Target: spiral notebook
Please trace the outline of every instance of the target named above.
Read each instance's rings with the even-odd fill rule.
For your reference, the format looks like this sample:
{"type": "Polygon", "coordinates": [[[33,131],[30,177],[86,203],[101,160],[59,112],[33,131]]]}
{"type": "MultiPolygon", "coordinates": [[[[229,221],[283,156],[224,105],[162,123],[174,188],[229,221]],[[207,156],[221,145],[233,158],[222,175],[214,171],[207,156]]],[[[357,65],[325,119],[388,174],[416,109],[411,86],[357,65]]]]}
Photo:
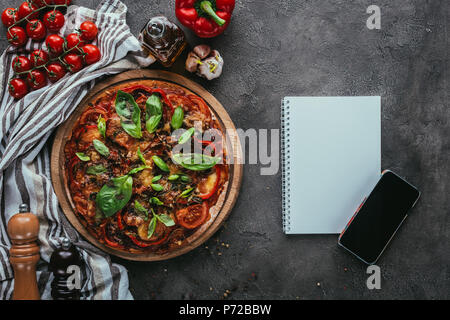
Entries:
{"type": "Polygon", "coordinates": [[[381,170],[381,97],[285,97],[282,102],[281,122],[282,126],[282,193],[283,229],[286,234],[333,234],[341,232],[359,205],[374,187],[380,176],[381,170]]]}

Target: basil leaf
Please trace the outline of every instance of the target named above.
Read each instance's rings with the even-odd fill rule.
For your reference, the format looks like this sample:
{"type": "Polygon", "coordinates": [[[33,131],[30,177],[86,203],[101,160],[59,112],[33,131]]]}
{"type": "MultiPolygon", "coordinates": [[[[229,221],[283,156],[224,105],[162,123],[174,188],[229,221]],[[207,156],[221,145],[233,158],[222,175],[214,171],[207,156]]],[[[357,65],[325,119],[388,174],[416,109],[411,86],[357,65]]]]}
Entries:
{"type": "Polygon", "coordinates": [[[159,175],[152,178],[152,183],[154,183],[158,181],[162,178],[162,175],[159,175]]]}
{"type": "Polygon", "coordinates": [[[189,183],[191,182],[191,178],[190,177],[186,175],[182,175],[181,177],[181,181],[185,183],[189,183]]]}
{"type": "Polygon", "coordinates": [[[176,174],[172,174],[174,175],[170,175],[168,178],[169,181],[174,181],[178,180],[180,176],[176,174]]]}
{"type": "Polygon", "coordinates": [[[107,171],[105,167],[102,165],[95,165],[88,167],[88,169],[86,171],[87,174],[94,175],[99,175],[105,173],[107,171]]]}
{"type": "Polygon", "coordinates": [[[189,197],[189,196],[194,189],[195,188],[189,188],[182,192],[180,196],[183,198],[185,198],[189,197]]]}
{"type": "Polygon", "coordinates": [[[94,139],[93,142],[94,147],[98,153],[105,157],[107,157],[110,155],[109,148],[102,142],[100,140],[94,139]]]}
{"type": "Polygon", "coordinates": [[[151,203],[157,205],[162,205],[164,204],[160,199],[156,197],[152,197],[151,199],[151,203]]]}
{"type": "Polygon", "coordinates": [[[106,217],[110,217],[119,211],[124,208],[131,198],[132,194],[132,189],[133,181],[132,177],[127,175],[120,177],[111,179],[112,184],[105,184],[97,194],[96,199],[96,204],[99,209],[103,212],[106,217]]]}
{"type": "Polygon", "coordinates": [[[152,94],[148,99],[146,103],[146,128],[149,133],[153,133],[155,131],[159,124],[162,118],[162,103],[160,97],[156,94],[152,94]]]}
{"type": "Polygon", "coordinates": [[[138,139],[142,138],[141,125],[141,120],[140,116],[141,112],[139,107],[135,101],[132,95],[119,90],[116,97],[115,104],[115,109],[121,120],[121,125],[124,130],[131,136],[138,139]]]}
{"type": "Polygon", "coordinates": [[[171,121],[172,128],[176,130],[182,127],[184,116],[184,112],[183,108],[179,106],[174,111],[171,121]]]}
{"type": "Polygon", "coordinates": [[[128,175],[133,175],[137,173],[146,169],[148,169],[151,167],[147,166],[144,165],[133,169],[129,171],[128,175]]]}
{"type": "Polygon", "coordinates": [[[134,204],[135,208],[137,211],[143,213],[147,218],[148,216],[148,212],[146,208],[140,203],[136,200],[135,200],[134,204]]]}
{"type": "Polygon", "coordinates": [[[146,128],[149,133],[154,133],[156,130],[162,118],[162,115],[153,115],[155,116],[151,116],[149,120],[146,121],[146,128]]]}
{"type": "Polygon", "coordinates": [[[187,142],[195,132],[195,128],[190,128],[181,135],[178,141],[179,144],[183,144],[187,142]]]}
{"type": "Polygon", "coordinates": [[[164,188],[162,185],[158,184],[151,184],[152,189],[155,191],[159,192],[165,189],[164,188]]]}
{"type": "Polygon", "coordinates": [[[80,160],[85,162],[90,161],[90,157],[84,154],[85,153],[77,152],[76,155],[80,160]]]}
{"type": "Polygon", "coordinates": [[[152,156],[152,158],[156,166],[163,171],[167,172],[171,172],[170,171],[167,165],[160,157],[155,155],[156,156],[152,156]]]}
{"type": "Polygon", "coordinates": [[[168,215],[166,214],[162,214],[160,215],[156,215],[157,219],[165,225],[165,226],[170,227],[175,225],[175,224],[174,220],[168,215]]]}
{"type": "Polygon", "coordinates": [[[98,129],[98,130],[103,137],[105,138],[106,134],[106,120],[100,115],[98,119],[97,125],[98,129]]]}
{"type": "Polygon", "coordinates": [[[148,228],[148,232],[147,237],[150,238],[153,234],[155,230],[156,226],[156,219],[154,215],[153,217],[149,224],[148,228]]]}
{"type": "Polygon", "coordinates": [[[149,116],[156,115],[162,114],[162,102],[160,96],[157,94],[153,94],[147,99],[146,104],[146,113],[149,115],[147,118],[148,120],[149,116]]]}
{"type": "Polygon", "coordinates": [[[141,152],[140,147],[138,147],[137,154],[139,158],[143,163],[145,166],[146,164],[146,160],[141,152]]]}
{"type": "Polygon", "coordinates": [[[201,171],[209,169],[215,166],[219,162],[221,158],[208,156],[201,154],[183,154],[179,153],[172,156],[172,160],[177,164],[189,170],[196,171],[201,171]]]}

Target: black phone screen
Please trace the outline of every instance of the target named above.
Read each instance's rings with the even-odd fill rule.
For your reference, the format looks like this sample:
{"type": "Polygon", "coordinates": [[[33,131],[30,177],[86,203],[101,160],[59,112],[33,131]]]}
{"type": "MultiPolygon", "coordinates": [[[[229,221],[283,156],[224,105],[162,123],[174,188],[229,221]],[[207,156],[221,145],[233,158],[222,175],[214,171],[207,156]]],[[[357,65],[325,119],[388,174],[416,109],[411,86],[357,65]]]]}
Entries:
{"type": "Polygon", "coordinates": [[[361,259],[367,263],[375,263],[406,216],[409,209],[413,207],[420,194],[418,190],[393,172],[387,171],[381,177],[379,181],[345,231],[341,234],[339,243],[361,259]]]}

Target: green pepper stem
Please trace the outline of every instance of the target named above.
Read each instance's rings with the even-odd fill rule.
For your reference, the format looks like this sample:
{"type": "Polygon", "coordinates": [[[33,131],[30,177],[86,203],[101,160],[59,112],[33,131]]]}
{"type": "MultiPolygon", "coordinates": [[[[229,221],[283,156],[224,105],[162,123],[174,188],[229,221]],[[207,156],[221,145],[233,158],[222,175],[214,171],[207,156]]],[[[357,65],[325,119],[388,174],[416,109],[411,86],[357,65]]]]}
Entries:
{"type": "Polygon", "coordinates": [[[213,9],[210,1],[201,1],[200,6],[201,10],[210,16],[219,26],[223,26],[226,22],[225,20],[219,17],[213,9]]]}

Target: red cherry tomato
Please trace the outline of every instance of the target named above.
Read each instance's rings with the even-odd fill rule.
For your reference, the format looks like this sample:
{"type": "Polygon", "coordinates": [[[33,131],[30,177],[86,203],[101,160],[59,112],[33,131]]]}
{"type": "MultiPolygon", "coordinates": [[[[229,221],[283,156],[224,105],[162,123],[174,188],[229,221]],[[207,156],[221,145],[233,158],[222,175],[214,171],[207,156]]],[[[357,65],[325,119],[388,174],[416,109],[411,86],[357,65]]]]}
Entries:
{"type": "Polygon", "coordinates": [[[21,20],[19,18],[17,9],[13,8],[8,8],[4,10],[1,17],[2,21],[3,24],[7,27],[11,26],[13,24],[19,20],[21,20]]]}
{"type": "Polygon", "coordinates": [[[53,3],[56,5],[61,5],[63,4],[70,5],[71,1],[72,0],[53,0],[53,3]]]}
{"type": "Polygon", "coordinates": [[[80,37],[79,34],[76,33],[72,33],[66,36],[66,41],[65,46],[66,50],[72,49],[73,48],[78,45],[79,49],[80,48],[86,44],[80,37]]]}
{"type": "Polygon", "coordinates": [[[30,70],[32,67],[31,61],[26,57],[24,56],[18,56],[14,58],[12,62],[12,67],[15,73],[21,73],[30,70]]]}
{"type": "Polygon", "coordinates": [[[81,24],[79,29],[81,33],[81,39],[82,39],[86,41],[91,41],[95,39],[97,35],[98,31],[98,29],[96,25],[92,22],[90,21],[86,21],[81,24]]]}
{"type": "Polygon", "coordinates": [[[59,56],[63,51],[64,40],[61,36],[54,34],[48,36],[45,42],[48,50],[51,55],[55,56],[59,56]]]}
{"type": "Polygon", "coordinates": [[[39,41],[44,39],[46,35],[46,29],[41,20],[36,19],[29,22],[28,22],[26,27],[27,35],[32,39],[36,41],[39,41]]]}
{"type": "Polygon", "coordinates": [[[59,62],[53,62],[46,66],[47,70],[47,75],[49,79],[52,83],[56,82],[63,77],[66,73],[67,72],[64,66],[59,62]]]}
{"type": "Polygon", "coordinates": [[[8,42],[14,46],[19,47],[25,45],[28,39],[25,30],[21,27],[15,26],[10,28],[7,32],[7,38],[8,42]]]}
{"type": "Polygon", "coordinates": [[[49,60],[49,56],[47,52],[41,49],[37,49],[39,50],[35,50],[30,54],[30,58],[32,66],[33,67],[35,67],[40,66],[46,64],[49,60]]]}
{"type": "Polygon", "coordinates": [[[29,86],[32,90],[36,90],[41,88],[45,86],[47,83],[46,76],[44,72],[38,69],[36,69],[27,74],[27,81],[29,86]]]}
{"type": "Polygon", "coordinates": [[[56,10],[52,10],[52,11],[47,12],[44,16],[43,20],[45,25],[49,31],[53,32],[57,32],[58,31],[63,27],[65,20],[64,16],[60,11],[56,10]]]}
{"type": "Polygon", "coordinates": [[[32,19],[36,19],[38,17],[39,13],[40,12],[33,12],[38,9],[38,7],[30,2],[24,1],[20,6],[18,10],[18,14],[20,19],[22,19],[26,17],[30,20],[32,19]]]}
{"type": "Polygon", "coordinates": [[[20,78],[14,78],[10,80],[8,88],[9,90],[10,95],[14,97],[16,99],[20,99],[26,95],[29,91],[26,81],[20,78]]]}
{"type": "Polygon", "coordinates": [[[83,61],[81,57],[76,54],[72,53],[70,53],[66,55],[63,60],[67,64],[67,68],[71,73],[75,73],[79,71],[83,68],[83,61]]]}
{"type": "Polygon", "coordinates": [[[101,56],[100,52],[97,46],[90,44],[88,44],[82,47],[83,55],[84,60],[86,64],[90,65],[100,60],[101,56]]]}

